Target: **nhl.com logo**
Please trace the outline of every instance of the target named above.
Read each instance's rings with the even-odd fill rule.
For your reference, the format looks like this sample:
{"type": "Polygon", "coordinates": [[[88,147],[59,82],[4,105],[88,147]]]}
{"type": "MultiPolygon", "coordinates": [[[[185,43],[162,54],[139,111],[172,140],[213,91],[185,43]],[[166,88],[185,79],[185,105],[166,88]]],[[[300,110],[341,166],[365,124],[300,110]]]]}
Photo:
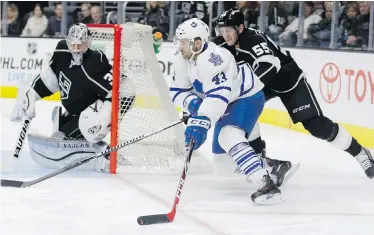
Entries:
{"type": "Polygon", "coordinates": [[[320,83],[319,81],[320,92],[323,98],[327,103],[331,104],[336,102],[339,97],[342,87],[341,75],[338,66],[335,64],[330,62],[325,64],[320,73],[320,83]]]}

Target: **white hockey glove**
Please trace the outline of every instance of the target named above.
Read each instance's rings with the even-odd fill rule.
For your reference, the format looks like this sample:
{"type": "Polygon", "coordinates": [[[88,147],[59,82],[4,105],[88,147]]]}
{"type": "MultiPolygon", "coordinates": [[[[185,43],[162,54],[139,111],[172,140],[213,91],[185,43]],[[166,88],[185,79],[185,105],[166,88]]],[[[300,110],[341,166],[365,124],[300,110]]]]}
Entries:
{"type": "Polygon", "coordinates": [[[110,131],[111,117],[111,109],[112,103],[107,101],[98,100],[89,106],[80,114],[79,119],[79,128],[82,134],[87,141],[91,143],[96,143],[103,139],[110,131]]]}
{"type": "Polygon", "coordinates": [[[22,119],[24,114],[25,115],[31,119],[35,117],[35,103],[36,101],[41,99],[41,98],[36,92],[33,88],[28,88],[26,91],[18,95],[15,105],[13,108],[11,115],[11,120],[14,121],[18,121],[22,119]]]}

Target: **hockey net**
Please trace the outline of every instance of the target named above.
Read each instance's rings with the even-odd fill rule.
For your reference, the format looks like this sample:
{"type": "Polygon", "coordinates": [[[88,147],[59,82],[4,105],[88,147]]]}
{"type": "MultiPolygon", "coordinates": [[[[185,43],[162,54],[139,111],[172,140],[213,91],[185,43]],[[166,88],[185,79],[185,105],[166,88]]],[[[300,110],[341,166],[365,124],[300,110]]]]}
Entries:
{"type": "MultiPolygon", "coordinates": [[[[171,100],[169,96],[167,83],[162,73],[153,48],[152,27],[134,23],[127,23],[123,25],[88,25],[93,39],[91,48],[103,51],[113,66],[112,116],[111,137],[110,142],[112,146],[158,129],[180,119],[180,115],[171,100]],[[120,98],[135,93],[136,97],[134,104],[121,120],[121,111],[127,110],[131,107],[131,102],[121,102],[120,98]]],[[[181,124],[175,127],[123,148],[111,154],[110,161],[110,172],[113,173],[124,170],[169,171],[180,171],[183,167],[185,155],[184,140],[184,128],[181,124]]],[[[211,169],[209,161],[196,151],[190,165],[191,171],[205,172],[211,169]]]]}

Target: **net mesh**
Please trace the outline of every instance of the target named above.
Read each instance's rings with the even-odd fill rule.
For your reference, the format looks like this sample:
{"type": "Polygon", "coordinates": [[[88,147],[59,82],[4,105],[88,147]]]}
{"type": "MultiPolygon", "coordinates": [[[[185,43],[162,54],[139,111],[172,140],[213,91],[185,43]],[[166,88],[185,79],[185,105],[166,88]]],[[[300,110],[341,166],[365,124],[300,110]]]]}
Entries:
{"type": "MultiPolygon", "coordinates": [[[[175,108],[172,109],[164,103],[171,102],[168,93],[164,90],[160,90],[160,86],[167,86],[164,77],[157,77],[155,69],[160,69],[156,59],[156,67],[150,65],[149,57],[154,56],[153,47],[146,47],[144,43],[148,43],[152,44],[151,27],[134,24],[123,26],[120,51],[120,82],[119,95],[120,99],[119,106],[120,112],[128,111],[119,119],[118,138],[118,143],[131,139],[137,136],[151,132],[178,120],[179,116],[175,108]]],[[[169,129],[158,134],[119,150],[117,156],[117,172],[126,169],[140,170],[138,169],[169,171],[182,170],[185,154],[183,139],[180,134],[184,131],[180,124],[179,127],[169,129]]],[[[113,61],[114,39],[114,32],[113,28],[90,27],[93,39],[92,48],[102,50],[106,55],[110,61],[113,61]]],[[[190,166],[191,171],[209,171],[211,168],[208,160],[202,157],[200,153],[196,151],[190,166]]]]}

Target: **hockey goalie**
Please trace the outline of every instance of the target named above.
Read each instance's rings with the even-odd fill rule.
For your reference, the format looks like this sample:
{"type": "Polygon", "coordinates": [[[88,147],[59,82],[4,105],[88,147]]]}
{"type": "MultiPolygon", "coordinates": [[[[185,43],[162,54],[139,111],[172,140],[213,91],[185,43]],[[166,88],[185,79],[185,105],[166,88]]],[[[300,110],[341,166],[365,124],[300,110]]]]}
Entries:
{"type": "MultiPolygon", "coordinates": [[[[28,138],[31,157],[38,163],[49,168],[60,168],[69,163],[105,150],[109,145],[102,140],[109,134],[111,122],[112,67],[103,51],[90,49],[91,35],[89,28],[83,24],[75,24],[69,30],[66,39],[59,41],[48,64],[42,68],[41,72],[33,81],[31,86],[24,93],[19,95],[12,113],[12,119],[20,119],[24,115],[31,119],[35,117],[35,102],[56,92],[60,91],[61,102],[63,107],[57,105],[53,110],[52,114],[53,128],[53,134],[49,137],[29,133],[28,138]]],[[[133,105],[135,101],[135,92],[131,83],[122,76],[121,81],[125,90],[120,92],[121,103],[126,102],[127,109],[120,110],[120,120],[133,105]]],[[[109,164],[108,155],[97,159],[93,164],[87,166],[101,172],[108,172],[109,164]]]]}

